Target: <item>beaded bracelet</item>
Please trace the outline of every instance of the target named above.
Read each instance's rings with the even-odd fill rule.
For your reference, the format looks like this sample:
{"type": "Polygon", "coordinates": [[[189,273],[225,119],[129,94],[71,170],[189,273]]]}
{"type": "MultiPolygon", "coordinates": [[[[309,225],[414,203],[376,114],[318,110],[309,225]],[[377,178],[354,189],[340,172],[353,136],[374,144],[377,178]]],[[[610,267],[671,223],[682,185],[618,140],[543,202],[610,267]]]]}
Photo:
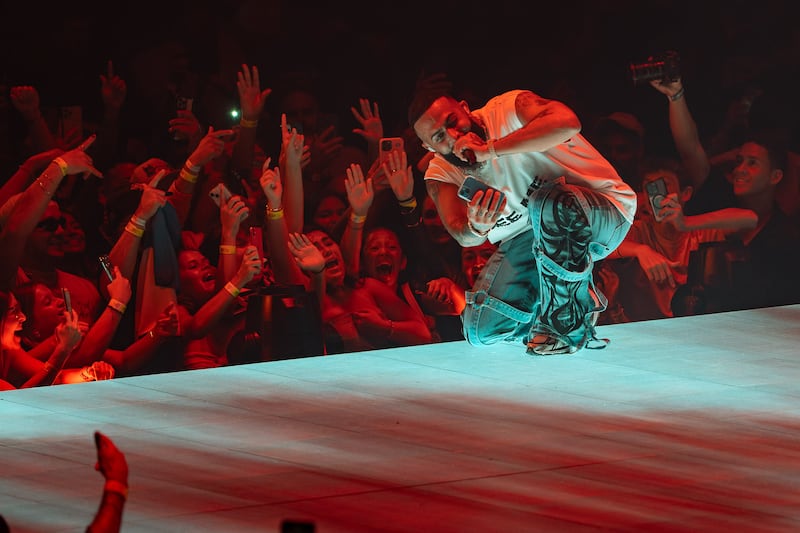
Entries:
{"type": "Polygon", "coordinates": [[[112,309],[120,313],[120,314],[124,314],[127,308],[126,304],[114,298],[113,298],[108,302],[107,306],[112,309]]]}
{"type": "Polygon", "coordinates": [[[223,255],[234,255],[236,252],[236,247],[233,245],[220,245],[219,248],[219,253],[223,255]]]}
{"type": "Polygon", "coordinates": [[[113,480],[107,480],[104,485],[104,492],[109,492],[119,494],[125,500],[127,500],[128,492],[128,487],[121,482],[113,480]]]}
{"type": "Polygon", "coordinates": [[[482,232],[476,229],[470,220],[467,222],[469,230],[477,236],[485,238],[489,233],[492,229],[490,228],[482,232]]]}
{"type": "Polygon", "coordinates": [[[228,282],[223,288],[235,298],[238,297],[240,293],[240,289],[238,289],[235,285],[230,282],[228,282]]]}

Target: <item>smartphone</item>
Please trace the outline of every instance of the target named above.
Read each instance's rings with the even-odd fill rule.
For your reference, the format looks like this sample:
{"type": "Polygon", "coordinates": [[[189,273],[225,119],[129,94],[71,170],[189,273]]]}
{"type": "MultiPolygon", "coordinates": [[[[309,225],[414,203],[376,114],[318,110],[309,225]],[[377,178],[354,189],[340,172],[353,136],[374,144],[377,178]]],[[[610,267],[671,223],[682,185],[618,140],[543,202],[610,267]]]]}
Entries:
{"type": "Polygon", "coordinates": [[[65,287],[61,287],[62,295],[65,305],[65,311],[71,314],[72,310],[72,307],[70,294],[69,290],[65,287]]]}
{"type": "Polygon", "coordinates": [[[209,196],[219,208],[222,205],[227,204],[228,200],[231,198],[232,194],[225,184],[220,182],[213,188],[209,192],[209,196]]]}
{"type": "Polygon", "coordinates": [[[68,106],[60,107],[59,112],[59,119],[58,132],[59,136],[63,138],[71,134],[81,138],[83,137],[82,111],[82,107],[78,105],[73,106],[68,106]]]}
{"type": "Polygon", "coordinates": [[[381,138],[379,142],[379,160],[381,164],[388,159],[389,154],[393,151],[403,152],[404,148],[404,142],[403,138],[397,137],[389,137],[387,138],[381,138]]]}
{"type": "Polygon", "coordinates": [[[665,217],[661,212],[661,206],[667,195],[667,190],[664,178],[658,178],[658,179],[645,183],[645,190],[648,196],[649,203],[653,214],[656,221],[660,221],[665,217]]]}
{"type": "Polygon", "coordinates": [[[498,192],[501,194],[501,202],[504,195],[502,192],[477,179],[472,176],[467,176],[458,191],[458,196],[468,202],[472,200],[477,192],[490,190],[498,192]]]}
{"type": "Polygon", "coordinates": [[[250,226],[249,230],[249,234],[250,244],[256,247],[260,258],[263,260],[264,256],[263,245],[263,237],[262,228],[259,226],[250,226]]]}
{"type": "Polygon", "coordinates": [[[110,261],[109,256],[104,254],[99,256],[99,261],[102,269],[109,281],[113,281],[114,277],[113,276],[113,267],[110,261]]]}
{"type": "Polygon", "coordinates": [[[179,110],[192,111],[193,99],[188,97],[178,96],[176,99],[176,109],[179,110]]]}

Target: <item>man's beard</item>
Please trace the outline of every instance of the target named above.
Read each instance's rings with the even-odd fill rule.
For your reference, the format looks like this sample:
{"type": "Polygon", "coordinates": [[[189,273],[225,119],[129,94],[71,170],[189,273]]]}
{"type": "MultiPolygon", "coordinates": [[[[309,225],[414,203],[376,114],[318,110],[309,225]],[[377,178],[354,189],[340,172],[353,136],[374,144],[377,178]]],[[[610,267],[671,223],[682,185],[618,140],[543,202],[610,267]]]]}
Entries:
{"type": "MultiPolygon", "coordinates": [[[[459,158],[454,152],[447,154],[442,154],[443,158],[455,166],[464,169],[478,169],[482,164],[482,162],[477,162],[472,164],[459,158]]],[[[470,132],[475,134],[485,142],[487,139],[487,135],[483,127],[474,120],[475,119],[470,118],[471,124],[470,132]]]]}

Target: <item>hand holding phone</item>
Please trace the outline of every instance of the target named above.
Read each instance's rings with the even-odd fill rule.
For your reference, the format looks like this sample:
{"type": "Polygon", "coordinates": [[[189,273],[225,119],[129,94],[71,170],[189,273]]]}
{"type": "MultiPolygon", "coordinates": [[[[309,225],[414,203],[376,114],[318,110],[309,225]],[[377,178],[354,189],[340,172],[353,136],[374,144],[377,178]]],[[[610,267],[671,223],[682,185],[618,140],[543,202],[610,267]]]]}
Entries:
{"type": "Polygon", "coordinates": [[[113,267],[110,261],[109,256],[104,254],[104,255],[99,256],[98,260],[99,260],[102,269],[108,279],[109,282],[113,281],[114,277],[113,271],[113,267]]]}
{"type": "Polygon", "coordinates": [[[64,302],[65,306],[65,310],[68,314],[72,315],[72,308],[70,292],[66,287],[62,287],[61,289],[64,302]]]}
{"type": "Polygon", "coordinates": [[[209,196],[219,208],[222,205],[227,204],[228,200],[231,198],[232,194],[224,183],[220,182],[213,188],[209,192],[209,196]]]}
{"type": "Polygon", "coordinates": [[[400,152],[404,151],[404,142],[403,138],[397,137],[390,137],[386,138],[381,138],[379,144],[379,161],[381,166],[387,159],[389,155],[392,151],[396,151],[400,152]]]}
{"type": "Polygon", "coordinates": [[[646,183],[645,187],[652,212],[656,221],[660,221],[663,220],[664,216],[661,211],[662,203],[665,201],[668,194],[664,178],[662,177],[646,183]]]}

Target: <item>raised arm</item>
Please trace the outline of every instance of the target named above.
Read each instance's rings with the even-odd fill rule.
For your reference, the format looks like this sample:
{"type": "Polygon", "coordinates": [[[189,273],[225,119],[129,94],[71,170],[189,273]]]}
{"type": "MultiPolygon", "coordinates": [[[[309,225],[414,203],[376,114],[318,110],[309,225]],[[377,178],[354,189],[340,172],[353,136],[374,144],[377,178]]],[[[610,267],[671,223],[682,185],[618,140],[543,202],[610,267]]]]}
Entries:
{"type": "Polygon", "coordinates": [[[40,99],[39,94],[35,87],[31,86],[16,86],[11,88],[10,93],[10,97],[12,104],[22,116],[27,126],[34,150],[38,152],[50,150],[58,147],[58,143],[55,137],[50,130],[42,115],[40,107],[40,99]]]}
{"type": "Polygon", "coordinates": [[[237,74],[237,80],[236,84],[239,97],[241,115],[237,139],[232,151],[231,163],[236,172],[241,176],[253,187],[257,185],[253,177],[252,166],[255,152],[257,127],[266,101],[272,91],[268,88],[261,91],[259,71],[255,65],[251,67],[242,63],[242,68],[237,74]]]}
{"type": "Polygon", "coordinates": [[[85,140],[78,148],[64,153],[50,163],[35,181],[27,187],[18,200],[4,227],[0,231],[0,290],[9,290],[13,287],[17,270],[25,243],[66,175],[88,172],[98,176],[103,176],[93,165],[91,157],[85,151],[95,139],[94,135],[85,140]]]}
{"type": "Polygon", "coordinates": [[[684,88],[679,77],[678,81],[664,83],[661,79],[649,82],[653,87],[667,97],[669,105],[669,122],[672,135],[676,148],[693,186],[697,189],[706,179],[710,171],[710,162],[699,136],[696,124],[688,107],[684,88]]]}
{"type": "Polygon", "coordinates": [[[340,244],[348,275],[356,280],[360,275],[360,256],[363,239],[363,229],[369,209],[374,199],[373,179],[369,177],[365,179],[360,165],[352,163],[346,172],[345,187],[351,210],[349,221],[344,230],[340,244]]]}
{"type": "Polygon", "coordinates": [[[507,154],[527,152],[542,152],[566,141],[581,131],[581,124],[577,116],[569,107],[558,101],[546,99],[529,91],[521,91],[517,96],[515,102],[516,116],[525,125],[503,137],[485,141],[473,133],[460,137],[453,146],[453,153],[462,155],[466,149],[471,149],[474,153],[477,161],[484,161],[507,154]]]}

